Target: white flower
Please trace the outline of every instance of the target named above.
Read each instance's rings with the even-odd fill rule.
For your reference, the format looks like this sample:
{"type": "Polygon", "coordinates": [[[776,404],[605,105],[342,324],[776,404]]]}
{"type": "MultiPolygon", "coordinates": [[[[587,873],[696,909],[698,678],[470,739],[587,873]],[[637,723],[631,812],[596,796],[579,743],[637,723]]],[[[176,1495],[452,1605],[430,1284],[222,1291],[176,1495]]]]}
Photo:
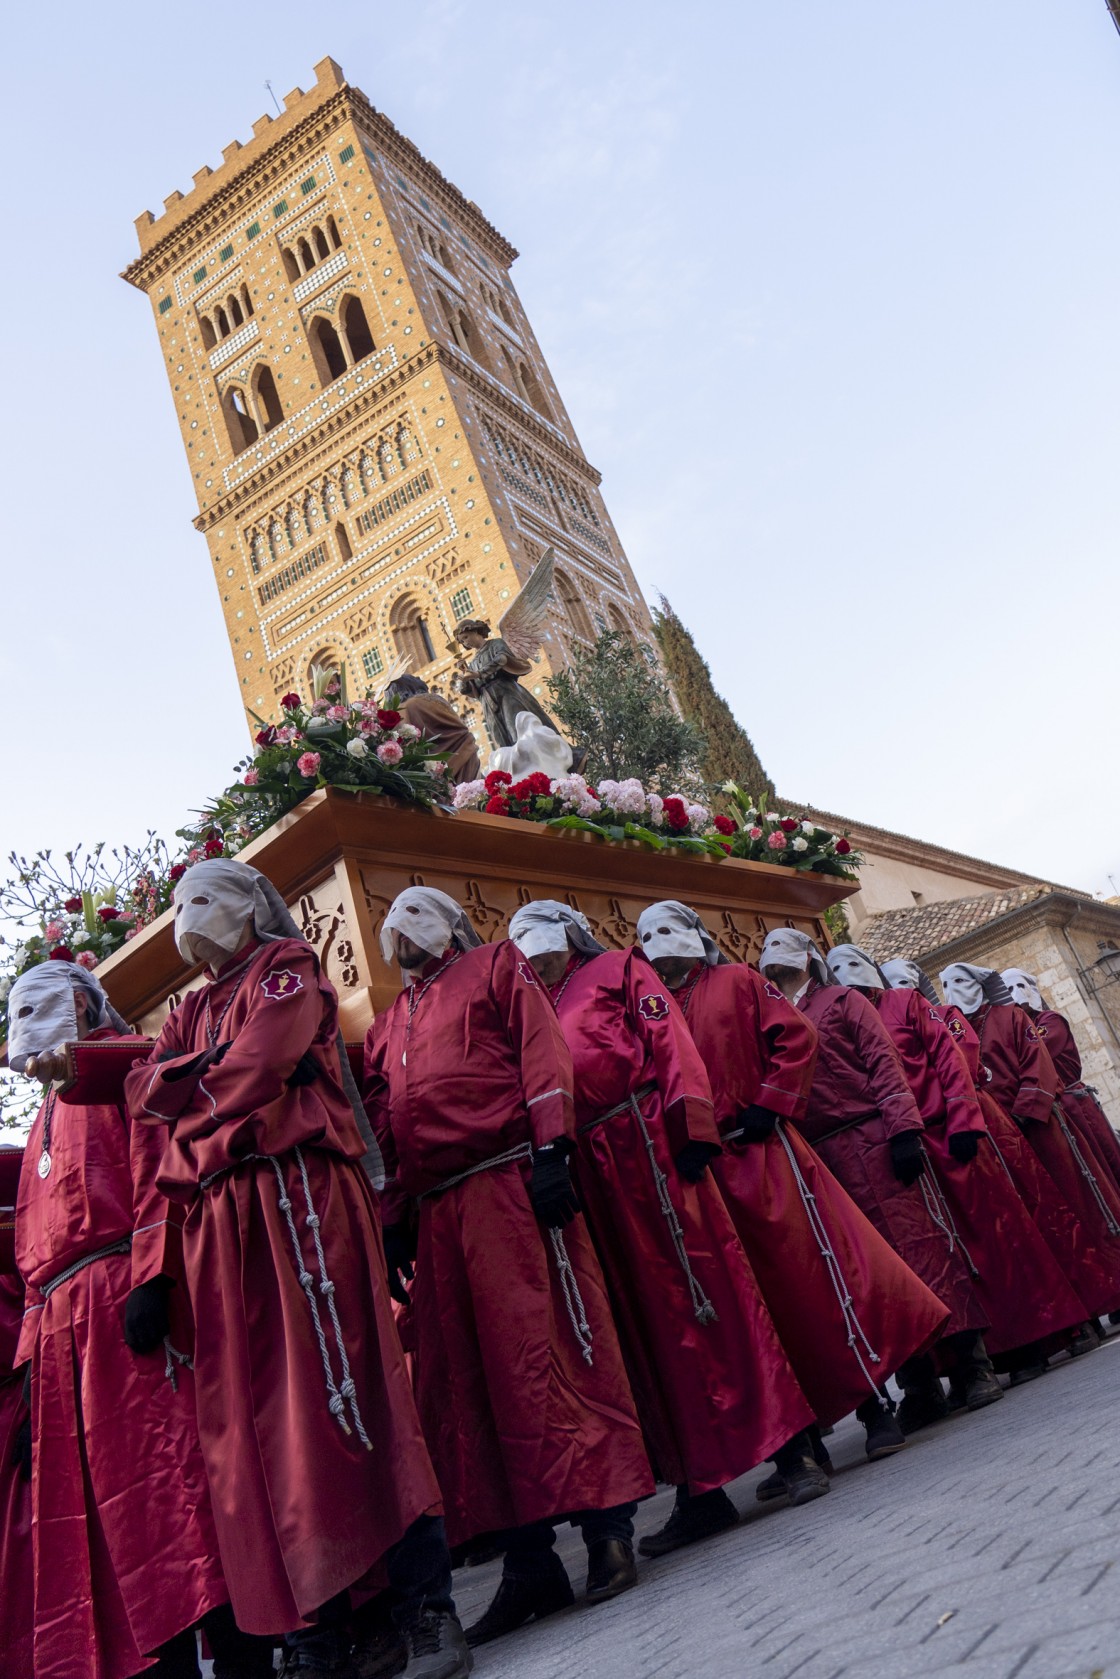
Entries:
{"type": "Polygon", "coordinates": [[[690,803],[687,807],[689,822],[694,832],[700,833],[708,826],[711,820],[711,813],[704,805],[690,803]]]}
{"type": "Polygon", "coordinates": [[[355,737],[348,742],[346,748],[347,754],[357,759],[365,758],[368,754],[369,749],[364,739],[360,737],[355,737]]]}
{"type": "Polygon", "coordinates": [[[434,760],[428,762],[427,767],[429,774],[437,778],[444,776],[447,770],[447,763],[442,761],[434,760]]]}
{"type": "Polygon", "coordinates": [[[731,780],[727,780],[722,786],[721,791],[726,794],[731,795],[737,794],[739,790],[736,783],[731,780]]]}
{"type": "Polygon", "coordinates": [[[657,827],[662,825],[663,819],[663,800],[657,793],[649,793],[648,800],[649,820],[652,826],[657,827]]]}
{"type": "Polygon", "coordinates": [[[413,740],[419,738],[420,730],[412,724],[402,722],[397,727],[395,731],[397,738],[403,741],[408,740],[413,740]]]}
{"type": "Polygon", "coordinates": [[[796,836],[791,843],[791,849],[797,852],[803,852],[809,850],[809,842],[803,836],[796,836]]]}
{"type": "Polygon", "coordinates": [[[577,809],[579,815],[585,818],[594,818],[601,814],[601,806],[598,800],[592,796],[588,789],[579,801],[577,809]]]}
{"type": "Polygon", "coordinates": [[[454,789],[453,800],[454,808],[458,810],[479,804],[486,792],[484,778],[460,784],[454,789]]]}
{"type": "Polygon", "coordinates": [[[817,825],[813,822],[808,820],[803,820],[801,826],[804,833],[812,835],[815,831],[817,825]]]}
{"type": "Polygon", "coordinates": [[[779,813],[773,812],[767,812],[765,816],[765,821],[779,823],[782,819],[779,813]]]}

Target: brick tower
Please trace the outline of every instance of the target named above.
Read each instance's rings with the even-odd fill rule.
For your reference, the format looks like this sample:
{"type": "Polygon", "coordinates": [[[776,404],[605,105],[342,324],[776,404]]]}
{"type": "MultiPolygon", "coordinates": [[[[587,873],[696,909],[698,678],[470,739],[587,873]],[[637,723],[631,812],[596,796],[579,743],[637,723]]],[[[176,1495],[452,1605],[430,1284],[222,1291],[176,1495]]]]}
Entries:
{"type": "MultiPolygon", "coordinates": [[[[141,252],[123,276],[149,297],[195,486],[198,528],[207,538],[246,713],[274,720],[286,690],[306,690],[312,662],[344,666],[352,696],[373,688],[398,655],[445,696],[463,656],[450,637],[454,621],[468,615],[497,621],[546,547],[557,550],[557,578],[551,632],[529,683],[538,694],[574,644],[610,627],[648,643],[649,615],[599,492],[600,475],[586,460],[508,275],[517,253],[462,194],[327,59],[317,66],[315,88],[288,94],[283,115],[258,119],[248,144],[231,143],[218,170],[200,169],[189,194],[172,193],[159,220],[146,211],[136,222],[141,252]]],[[[482,736],[473,702],[454,700],[482,736]]]]}

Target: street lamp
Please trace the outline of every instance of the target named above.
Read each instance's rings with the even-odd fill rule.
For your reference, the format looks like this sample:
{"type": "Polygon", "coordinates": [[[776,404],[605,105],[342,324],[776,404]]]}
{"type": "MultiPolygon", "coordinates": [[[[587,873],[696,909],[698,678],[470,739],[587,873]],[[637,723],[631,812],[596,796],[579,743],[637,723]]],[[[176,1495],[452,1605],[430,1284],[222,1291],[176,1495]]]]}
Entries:
{"type": "Polygon", "coordinates": [[[1120,983],[1120,950],[1103,940],[1098,942],[1098,949],[1101,953],[1084,973],[1094,994],[1109,985],[1120,983]]]}

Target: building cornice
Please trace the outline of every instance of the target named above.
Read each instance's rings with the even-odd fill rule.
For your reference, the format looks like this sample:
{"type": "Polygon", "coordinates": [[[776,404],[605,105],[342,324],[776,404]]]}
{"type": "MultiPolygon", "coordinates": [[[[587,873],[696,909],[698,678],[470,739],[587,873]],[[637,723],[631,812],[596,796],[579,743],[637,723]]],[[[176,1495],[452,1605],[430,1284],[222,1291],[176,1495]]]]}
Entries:
{"type": "Polygon", "coordinates": [[[938,969],[954,962],[971,961],[984,956],[993,945],[1012,935],[1021,935],[1046,926],[1068,927],[1075,919],[1083,930],[1109,936],[1120,943],[1120,908],[1064,890],[1052,890],[989,921],[963,935],[925,952],[915,959],[935,977],[938,969]]]}

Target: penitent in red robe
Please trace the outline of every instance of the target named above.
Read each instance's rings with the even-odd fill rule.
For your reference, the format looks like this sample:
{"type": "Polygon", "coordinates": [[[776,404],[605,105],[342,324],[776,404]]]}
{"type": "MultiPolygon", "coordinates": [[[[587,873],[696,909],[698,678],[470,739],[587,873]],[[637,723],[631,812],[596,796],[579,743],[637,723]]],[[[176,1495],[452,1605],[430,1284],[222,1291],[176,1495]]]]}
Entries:
{"type": "Polygon", "coordinates": [[[449,1542],[645,1497],[654,1489],[601,1272],[582,1216],[561,1232],[576,1286],[566,1291],[553,1240],[531,1211],[528,1150],[575,1136],[571,1060],[551,1001],[514,945],[505,941],[450,956],[374,1021],[366,1039],[365,1090],[368,1110],[391,1172],[400,1216],[411,1198],[420,1198],[416,1275],[412,1296],[419,1377],[418,1404],[444,1498],[449,1542]],[[590,1364],[581,1350],[580,1300],[591,1332],[590,1364]]]}
{"type": "Polygon", "coordinates": [[[923,1129],[921,1116],[897,1052],[873,1005],[855,989],[811,983],[797,1005],[818,1031],[818,1057],[807,1112],[798,1127],[886,1239],[951,1311],[944,1333],[986,1329],[987,1315],[973,1290],[967,1265],[958,1247],[953,1250],[927,1206],[921,1182],[903,1186],[892,1170],[889,1145],[892,1136],[923,1129]]]}
{"type": "Polygon", "coordinates": [[[552,993],[574,1064],[580,1194],[603,1269],[642,1426],[659,1476],[698,1494],[722,1485],[759,1464],[812,1419],[812,1410],[793,1373],[716,1183],[709,1173],[696,1185],[679,1177],[673,1161],[690,1140],[719,1146],[707,1073],[683,1016],[647,961],[632,949],[576,959],[552,993]],[[692,1276],[690,1282],[659,1197],[668,1196],[692,1276]]]}
{"type": "Polygon", "coordinates": [[[925,1126],[923,1141],[952,1221],[974,1270],[973,1287],[990,1321],[984,1343],[993,1358],[1078,1325],[1085,1318],[1081,1303],[1052,1254],[993,1147],[965,1057],[938,1012],[915,989],[873,990],[868,995],[897,1050],[925,1126]],[[979,1151],[971,1162],[959,1163],[950,1153],[949,1140],[954,1134],[977,1134],[979,1151]]]}
{"type": "Polygon", "coordinates": [[[31,1488],[13,1457],[17,1436],[29,1413],[23,1397],[23,1370],[18,1367],[16,1354],[24,1303],[24,1287],[16,1269],[14,1253],[14,1208],[23,1149],[0,1147],[0,1679],[33,1679],[33,1569],[31,1488]]]}
{"type": "Polygon", "coordinates": [[[857,1406],[906,1359],[930,1347],[947,1319],[947,1309],[895,1253],[800,1134],[816,1058],[816,1031],[773,986],[745,964],[698,968],[676,994],[711,1080],[717,1122],[722,1133],[734,1132],[740,1111],[755,1103],[782,1116],[776,1133],[763,1143],[726,1141],[713,1171],[792,1365],[820,1423],[832,1424],[857,1406]]]}
{"type": "Polygon", "coordinates": [[[188,994],[165,1023],[149,1061],[133,1069],[125,1084],[130,1109],[164,1151],[158,1179],[167,1194],[185,1203],[184,1261],[195,1320],[195,1367],[200,1433],[230,1597],[240,1627],[258,1634],[287,1632],[373,1568],[416,1518],[441,1507],[392,1316],[377,1210],[360,1161],[365,1148],[336,1063],[337,998],[309,945],[297,938],[258,944],[226,966],[216,981],[188,994]],[[233,1045],[200,1079],[172,1075],[211,1040],[233,1045]],[[317,1067],[311,1082],[289,1082],[306,1053],[317,1067]]]}
{"type": "Polygon", "coordinates": [[[1075,1215],[1072,1228],[1066,1227],[1067,1256],[1057,1255],[1090,1316],[1120,1309],[1120,1237],[1109,1231],[1109,1214],[1115,1222],[1120,1212],[1120,1194],[1110,1180],[1099,1182],[1107,1211],[1102,1211],[1080,1167],[1055,1110],[1061,1081],[1026,1012],[1016,1005],[983,1005],[969,1020],[980,1041],[981,1087],[1013,1118],[1069,1210],[1075,1215]]]}
{"type": "Polygon", "coordinates": [[[1052,1060],[1060,1082],[1059,1090],[1061,1105],[1079,1135],[1089,1143],[1114,1186],[1120,1186],[1120,1140],[1091,1089],[1083,1080],[1081,1058],[1073,1033],[1065,1017],[1053,1010],[1034,1011],[1026,1010],[1033,1022],[1037,1036],[1052,1060]]]}
{"type": "MultiPolygon", "coordinates": [[[[115,1106],[67,1105],[50,1093],[31,1128],[17,1202],[16,1259],[26,1285],[26,1308],[16,1361],[32,1360],[36,1679],[126,1679],[148,1665],[144,1657],[227,1599],[198,1440],[193,1382],[189,1370],[178,1367],[174,1385],[165,1373],[165,1352],[135,1355],[123,1339],[124,1309],[130,1289],[159,1275],[179,1275],[179,1226],[154,1182],[162,1141],[115,1106]],[[54,1278],[110,1245],[121,1250],[98,1258],[53,1288],[54,1278]],[[50,1172],[39,1174],[48,1111],[50,1172]]],[[[100,1041],[115,1035],[104,1028],[90,1036],[100,1041]]]]}

